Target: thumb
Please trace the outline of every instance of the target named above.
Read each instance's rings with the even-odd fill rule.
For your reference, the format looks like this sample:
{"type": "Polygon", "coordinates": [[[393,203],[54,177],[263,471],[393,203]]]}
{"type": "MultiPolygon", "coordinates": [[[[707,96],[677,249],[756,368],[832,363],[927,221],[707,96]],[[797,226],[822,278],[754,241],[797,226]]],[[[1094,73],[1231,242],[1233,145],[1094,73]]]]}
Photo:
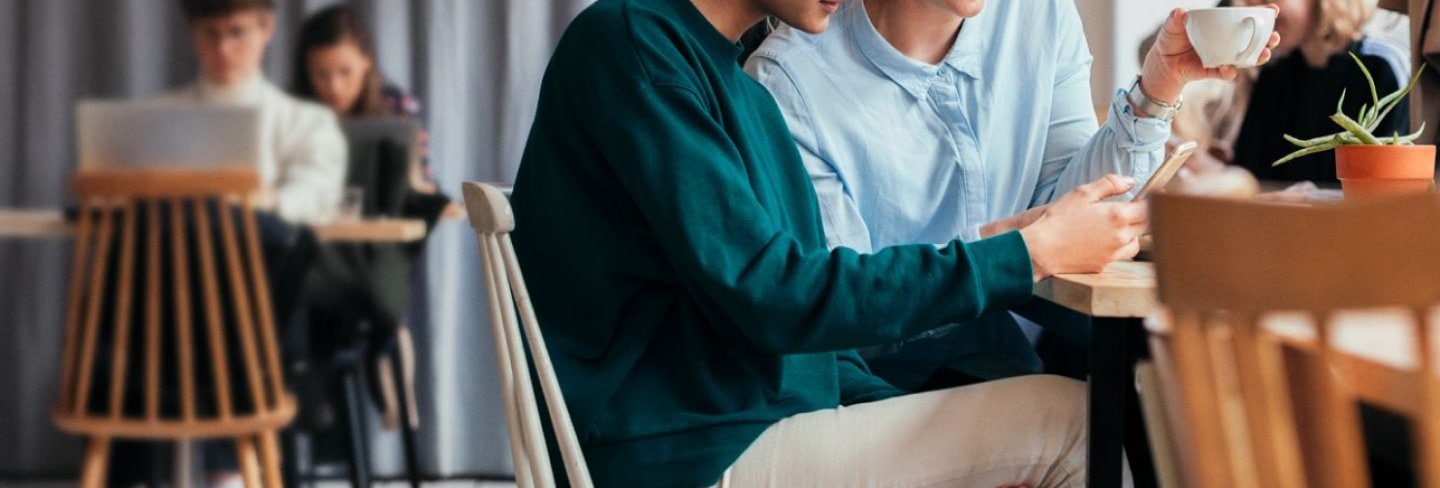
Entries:
{"type": "Polygon", "coordinates": [[[1101,178],[1077,188],[1076,192],[1087,202],[1097,202],[1104,199],[1127,192],[1135,186],[1135,180],[1130,177],[1124,177],[1113,174],[1109,174],[1101,178]]]}
{"type": "Polygon", "coordinates": [[[1165,22],[1162,27],[1162,31],[1168,34],[1181,35],[1185,34],[1185,23],[1186,11],[1181,8],[1175,8],[1168,15],[1165,22]]]}

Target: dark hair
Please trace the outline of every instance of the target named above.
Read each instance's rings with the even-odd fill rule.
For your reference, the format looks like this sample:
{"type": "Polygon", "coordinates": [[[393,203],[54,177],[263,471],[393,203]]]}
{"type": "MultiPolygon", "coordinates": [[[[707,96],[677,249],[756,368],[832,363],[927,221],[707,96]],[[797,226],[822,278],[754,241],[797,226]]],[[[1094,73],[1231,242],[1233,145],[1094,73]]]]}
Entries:
{"type": "Polygon", "coordinates": [[[780,22],[774,17],[767,17],[743,33],[739,42],[742,48],[738,61],[743,66],[751,55],[778,26],[780,22]]]}
{"type": "Polygon", "coordinates": [[[190,21],[223,16],[238,12],[250,10],[261,10],[272,13],[275,9],[275,0],[179,0],[181,8],[186,19],[190,21]]]}
{"type": "Polygon", "coordinates": [[[376,63],[374,43],[359,14],[343,4],[318,11],[303,23],[295,57],[294,71],[295,81],[291,89],[296,95],[308,99],[314,100],[319,99],[308,71],[307,60],[312,50],[348,43],[353,45],[372,63],[369,72],[365,74],[364,81],[359,97],[347,113],[337,114],[343,116],[378,116],[388,114],[383,99],[383,87],[376,63]]]}

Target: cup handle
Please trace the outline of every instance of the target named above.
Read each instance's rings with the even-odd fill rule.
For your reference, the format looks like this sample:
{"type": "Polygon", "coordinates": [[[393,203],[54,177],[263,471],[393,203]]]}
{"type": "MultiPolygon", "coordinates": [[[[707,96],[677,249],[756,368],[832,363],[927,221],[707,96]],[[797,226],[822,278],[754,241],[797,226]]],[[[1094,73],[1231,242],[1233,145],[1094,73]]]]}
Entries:
{"type": "Polygon", "coordinates": [[[1242,51],[1239,61],[1246,64],[1251,58],[1255,56],[1259,49],[1264,48],[1265,42],[1261,38],[1262,29],[1259,29],[1257,18],[1253,16],[1249,16],[1243,20],[1249,28],[1251,32],[1249,42],[1242,51]]]}

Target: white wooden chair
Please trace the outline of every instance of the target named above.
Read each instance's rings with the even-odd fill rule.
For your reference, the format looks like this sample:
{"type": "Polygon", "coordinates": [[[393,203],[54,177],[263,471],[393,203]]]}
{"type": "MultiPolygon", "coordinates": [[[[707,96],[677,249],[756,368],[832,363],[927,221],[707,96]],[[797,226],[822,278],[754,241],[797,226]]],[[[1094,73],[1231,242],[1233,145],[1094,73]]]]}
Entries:
{"type": "Polygon", "coordinates": [[[573,427],[524,282],[509,233],[515,228],[514,218],[507,198],[499,189],[483,183],[465,182],[463,191],[467,212],[478,241],[489,299],[492,326],[507,418],[512,457],[518,487],[550,487],[555,485],[526,357],[524,343],[528,342],[529,349],[568,476],[570,487],[589,487],[593,485],[573,427]]]}

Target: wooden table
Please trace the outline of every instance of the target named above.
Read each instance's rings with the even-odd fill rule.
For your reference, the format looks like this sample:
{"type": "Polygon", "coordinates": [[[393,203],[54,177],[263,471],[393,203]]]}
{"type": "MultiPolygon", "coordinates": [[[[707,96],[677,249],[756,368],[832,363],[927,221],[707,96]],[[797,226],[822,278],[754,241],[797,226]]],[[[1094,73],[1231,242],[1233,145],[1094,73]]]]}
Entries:
{"type": "Polygon", "coordinates": [[[71,224],[66,221],[61,211],[54,209],[0,209],[0,237],[23,238],[69,238],[72,232],[71,224]]]}
{"type": "Polygon", "coordinates": [[[1028,317],[1040,323],[1052,321],[1055,313],[1046,311],[1044,304],[1085,316],[1089,323],[1089,461],[1087,487],[1121,487],[1123,468],[1121,452],[1128,454],[1135,487],[1157,486],[1135,385],[1134,367],[1138,359],[1149,356],[1143,320],[1160,309],[1155,291],[1154,271],[1151,262],[1114,262],[1100,274],[1064,274],[1051,277],[1037,284],[1035,290],[1041,315],[1028,317]]]}
{"type": "MultiPolygon", "coordinates": [[[[424,221],[419,219],[367,219],[339,221],[309,226],[320,242],[414,242],[423,239],[427,233],[424,221]]],[[[66,220],[61,209],[26,209],[0,208],[0,238],[69,238],[73,231],[71,222],[66,220]]]]}

